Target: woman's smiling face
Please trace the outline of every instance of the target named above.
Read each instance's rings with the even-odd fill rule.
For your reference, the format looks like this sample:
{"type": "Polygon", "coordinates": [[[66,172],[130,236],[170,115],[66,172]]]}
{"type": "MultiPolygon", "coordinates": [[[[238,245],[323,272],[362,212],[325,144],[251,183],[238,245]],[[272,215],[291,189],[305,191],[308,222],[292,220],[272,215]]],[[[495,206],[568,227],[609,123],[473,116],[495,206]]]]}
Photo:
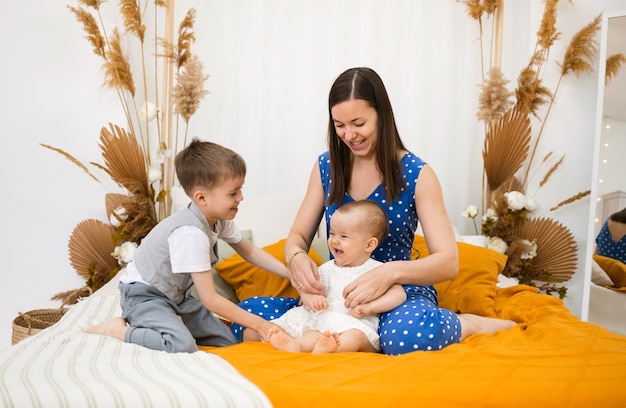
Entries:
{"type": "Polygon", "coordinates": [[[378,116],[377,111],[372,107],[364,99],[352,99],[336,104],[331,108],[331,112],[336,132],[339,137],[350,149],[354,155],[359,156],[366,157],[374,155],[378,136],[377,124],[378,116]]]}

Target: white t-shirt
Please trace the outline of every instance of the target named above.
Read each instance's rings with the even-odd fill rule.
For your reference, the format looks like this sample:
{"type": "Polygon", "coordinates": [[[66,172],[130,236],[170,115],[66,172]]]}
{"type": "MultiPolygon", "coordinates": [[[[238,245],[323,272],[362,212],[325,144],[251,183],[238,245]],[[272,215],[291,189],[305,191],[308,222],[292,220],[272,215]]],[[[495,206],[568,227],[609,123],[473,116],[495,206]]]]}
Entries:
{"type": "MultiPolygon", "coordinates": [[[[226,222],[223,230],[216,232],[210,230],[210,237],[205,234],[201,229],[193,226],[181,226],[170,233],[168,240],[171,266],[173,273],[190,273],[208,271],[217,260],[212,250],[211,241],[216,245],[218,237],[228,243],[238,243],[242,239],[241,234],[233,222],[226,222]]],[[[126,265],[124,273],[120,275],[120,281],[124,283],[128,283],[139,282],[148,285],[150,284],[144,280],[133,261],[126,265]]]]}

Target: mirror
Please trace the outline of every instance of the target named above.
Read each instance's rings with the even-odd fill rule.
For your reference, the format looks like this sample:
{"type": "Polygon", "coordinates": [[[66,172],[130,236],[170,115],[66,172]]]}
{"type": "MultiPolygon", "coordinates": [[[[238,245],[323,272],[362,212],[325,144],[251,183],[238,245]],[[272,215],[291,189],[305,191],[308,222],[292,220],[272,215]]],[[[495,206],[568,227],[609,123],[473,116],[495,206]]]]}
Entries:
{"type": "MultiPolygon", "coordinates": [[[[626,165],[623,152],[626,152],[626,73],[626,69],[623,65],[617,76],[613,77],[607,85],[602,84],[604,93],[602,108],[601,128],[599,132],[600,142],[597,160],[598,171],[597,179],[596,215],[594,219],[594,240],[604,221],[608,216],[626,206],[626,165]]],[[[626,11],[619,13],[606,14],[605,18],[606,36],[601,43],[604,54],[602,61],[606,62],[607,57],[620,53],[626,55],[626,11]]]]}
{"type": "Polygon", "coordinates": [[[590,213],[590,221],[588,231],[586,283],[588,300],[583,299],[583,305],[587,304],[587,310],[583,310],[582,319],[599,324],[612,331],[626,334],[626,298],[625,293],[607,289],[603,285],[612,283],[600,268],[593,260],[592,256],[595,250],[595,239],[605,220],[613,213],[626,207],[626,141],[626,65],[622,64],[618,72],[605,84],[606,61],[609,56],[621,53],[626,56],[626,10],[613,12],[607,12],[603,15],[602,32],[599,51],[600,57],[599,66],[597,114],[594,153],[594,166],[592,172],[592,183],[590,213]]]}

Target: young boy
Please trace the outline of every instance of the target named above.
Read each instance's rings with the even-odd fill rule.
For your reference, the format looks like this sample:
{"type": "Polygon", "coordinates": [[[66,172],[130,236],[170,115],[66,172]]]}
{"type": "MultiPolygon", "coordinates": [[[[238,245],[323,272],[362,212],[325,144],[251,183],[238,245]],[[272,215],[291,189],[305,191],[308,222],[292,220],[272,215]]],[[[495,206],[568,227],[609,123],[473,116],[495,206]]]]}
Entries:
{"type": "Polygon", "coordinates": [[[271,321],[278,326],[269,330],[269,342],[278,350],[324,353],[354,351],[375,352],[379,350],[378,319],[377,313],[388,311],[402,304],[407,298],[402,286],[397,284],[390,287],[384,295],[369,303],[360,305],[350,311],[344,305],[343,290],[346,285],[359,276],[382,263],[371,258],[372,253],[387,234],[388,221],[384,210],[372,201],[365,200],[347,203],[337,209],[331,218],[328,242],[329,249],[334,258],[319,267],[320,280],[324,287],[324,295],[317,295],[301,292],[301,300],[304,306],[292,308],[279,318],[271,321]]]}
{"type": "Polygon", "coordinates": [[[175,157],[175,168],[180,185],[192,200],[190,204],[157,224],[142,241],[134,256],[134,260],[125,267],[120,278],[122,316],[89,328],[88,333],[105,335],[156,350],[171,352],[195,352],[198,345],[225,346],[238,342],[228,327],[215,317],[213,313],[231,321],[253,328],[266,340],[273,324],[258,316],[245,311],[216,292],[211,271],[218,258],[216,252],[218,237],[230,244],[246,261],[284,277],[289,277],[287,267],[268,253],[243,239],[233,220],[237,214],[246,172],[245,162],[238,154],[222,146],[195,139],[175,157]],[[188,296],[192,285],[196,287],[199,299],[188,296]]]}

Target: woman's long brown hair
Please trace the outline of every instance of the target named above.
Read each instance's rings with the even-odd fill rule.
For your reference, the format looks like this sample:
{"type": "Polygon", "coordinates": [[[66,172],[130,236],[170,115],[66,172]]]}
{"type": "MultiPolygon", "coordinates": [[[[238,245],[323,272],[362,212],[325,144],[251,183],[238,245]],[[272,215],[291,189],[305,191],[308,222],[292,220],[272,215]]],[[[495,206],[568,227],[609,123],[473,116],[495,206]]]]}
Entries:
{"type": "Polygon", "coordinates": [[[400,138],[396,125],[391,103],[382,80],[376,72],[369,68],[360,67],[346,70],[334,82],[329,93],[328,106],[329,121],[328,130],[328,140],[332,183],[328,202],[338,204],[342,202],[345,192],[349,190],[352,171],[352,155],[350,149],[340,139],[336,132],[331,110],[336,105],[342,102],[354,99],[360,99],[366,101],[378,114],[377,126],[378,140],[375,147],[376,161],[383,178],[383,185],[387,200],[392,201],[398,198],[403,182],[402,178],[403,174],[398,162],[397,151],[406,150],[400,138]]]}

